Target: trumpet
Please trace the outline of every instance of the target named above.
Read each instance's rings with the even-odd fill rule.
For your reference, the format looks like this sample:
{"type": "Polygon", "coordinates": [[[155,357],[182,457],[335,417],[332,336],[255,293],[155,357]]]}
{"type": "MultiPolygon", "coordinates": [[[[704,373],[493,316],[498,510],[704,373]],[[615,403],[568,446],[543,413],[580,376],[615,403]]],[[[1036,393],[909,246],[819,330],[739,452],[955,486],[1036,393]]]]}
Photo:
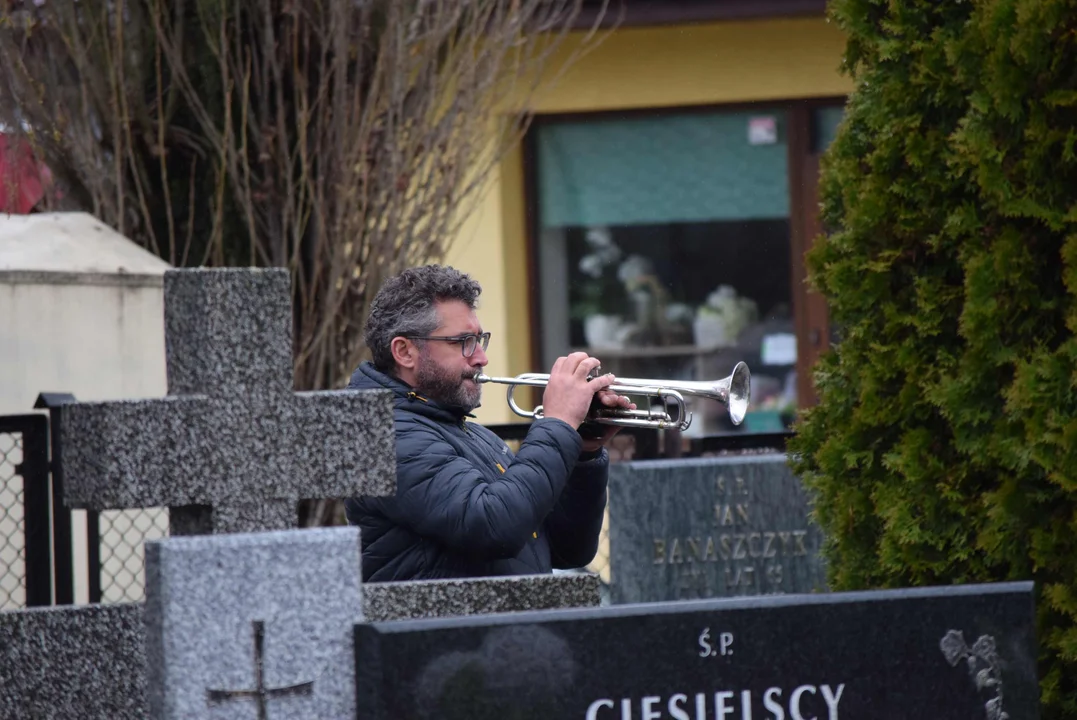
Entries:
{"type": "MultiPolygon", "coordinates": [[[[745,362],[738,362],[729,376],[720,380],[707,382],[668,381],[664,380],[621,378],[606,389],[624,395],[646,396],[659,401],[657,408],[631,410],[622,408],[609,408],[593,403],[586,421],[602,424],[644,428],[688,430],[694,415],[687,409],[686,398],[695,397],[719,401],[726,405],[729,417],[734,425],[739,425],[744,419],[750,400],[750,371],[745,362]]],[[[539,405],[529,411],[519,407],[514,398],[515,389],[519,386],[544,387],[549,383],[549,374],[525,373],[514,377],[491,377],[481,373],[475,379],[477,383],[507,384],[507,401],[513,412],[522,417],[537,419],[543,417],[543,406],[539,405]]],[[[599,375],[597,368],[591,377],[599,375]]]]}

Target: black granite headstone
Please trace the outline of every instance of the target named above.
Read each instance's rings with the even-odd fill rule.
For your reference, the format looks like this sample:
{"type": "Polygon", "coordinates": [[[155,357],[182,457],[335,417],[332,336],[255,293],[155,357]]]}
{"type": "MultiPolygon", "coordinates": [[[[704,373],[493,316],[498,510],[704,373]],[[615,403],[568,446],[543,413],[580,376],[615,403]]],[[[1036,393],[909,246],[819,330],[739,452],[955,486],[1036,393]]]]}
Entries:
{"type": "Polygon", "coordinates": [[[808,497],[782,454],[629,462],[610,466],[610,597],[613,604],[666,601],[701,598],[814,592],[825,589],[826,573],[819,551],[823,534],[810,520],[808,497]]]}
{"type": "Polygon", "coordinates": [[[717,720],[1035,720],[1039,717],[1032,583],[1005,584],[871,592],[716,599],[684,602],[358,625],[355,630],[358,717],[368,720],[468,719],[717,720]]]}

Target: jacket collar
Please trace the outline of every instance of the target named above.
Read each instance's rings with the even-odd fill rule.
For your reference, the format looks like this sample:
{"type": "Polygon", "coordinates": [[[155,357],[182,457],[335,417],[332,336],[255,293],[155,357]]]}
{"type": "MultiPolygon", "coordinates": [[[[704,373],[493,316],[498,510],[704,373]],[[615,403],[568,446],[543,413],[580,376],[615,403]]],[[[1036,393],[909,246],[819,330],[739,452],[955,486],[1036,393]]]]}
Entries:
{"type": "Polygon", "coordinates": [[[414,390],[409,384],[396,377],[380,371],[369,361],[364,361],[354,372],[348,385],[348,389],[390,389],[393,393],[395,407],[429,417],[443,422],[460,423],[467,417],[476,417],[459,406],[444,406],[414,390]]]}

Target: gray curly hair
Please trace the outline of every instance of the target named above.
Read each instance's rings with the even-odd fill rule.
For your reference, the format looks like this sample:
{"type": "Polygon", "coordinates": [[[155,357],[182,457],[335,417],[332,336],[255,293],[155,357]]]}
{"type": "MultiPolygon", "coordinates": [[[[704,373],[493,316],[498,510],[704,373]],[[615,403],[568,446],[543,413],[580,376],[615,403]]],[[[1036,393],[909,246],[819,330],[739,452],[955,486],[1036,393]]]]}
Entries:
{"type": "Polygon", "coordinates": [[[481,291],[481,285],[469,276],[451,267],[434,264],[408,269],[386,280],[373,300],[365,329],[365,341],[372,354],[372,362],[378,370],[389,373],[396,369],[391,350],[393,337],[411,335],[429,335],[440,325],[435,303],[439,301],[460,300],[474,310],[481,291]]]}

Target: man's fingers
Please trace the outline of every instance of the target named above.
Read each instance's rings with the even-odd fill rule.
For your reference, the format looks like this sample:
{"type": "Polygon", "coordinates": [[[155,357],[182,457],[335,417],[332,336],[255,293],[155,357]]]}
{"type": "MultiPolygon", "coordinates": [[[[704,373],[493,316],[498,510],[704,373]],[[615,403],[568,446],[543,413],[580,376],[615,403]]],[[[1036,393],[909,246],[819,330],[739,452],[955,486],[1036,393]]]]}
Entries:
{"type": "Polygon", "coordinates": [[[594,369],[600,367],[600,362],[598,359],[591,357],[585,357],[576,367],[574,373],[576,376],[582,379],[586,379],[594,369]]]}
{"type": "Polygon", "coordinates": [[[554,375],[554,373],[559,371],[573,373],[579,368],[579,365],[587,359],[587,353],[583,352],[569,354],[562,357],[558,357],[553,370],[550,370],[550,375],[554,375]]]}
{"type": "Polygon", "coordinates": [[[601,392],[607,387],[615,382],[615,378],[613,374],[607,373],[591,380],[589,386],[597,393],[601,392]]]}
{"type": "Polygon", "coordinates": [[[608,390],[601,390],[598,394],[601,403],[607,407],[616,408],[623,408],[634,409],[633,405],[628,397],[616,393],[608,390]]]}
{"type": "Polygon", "coordinates": [[[601,404],[607,407],[620,407],[620,397],[615,393],[604,390],[596,394],[601,404]]]}

